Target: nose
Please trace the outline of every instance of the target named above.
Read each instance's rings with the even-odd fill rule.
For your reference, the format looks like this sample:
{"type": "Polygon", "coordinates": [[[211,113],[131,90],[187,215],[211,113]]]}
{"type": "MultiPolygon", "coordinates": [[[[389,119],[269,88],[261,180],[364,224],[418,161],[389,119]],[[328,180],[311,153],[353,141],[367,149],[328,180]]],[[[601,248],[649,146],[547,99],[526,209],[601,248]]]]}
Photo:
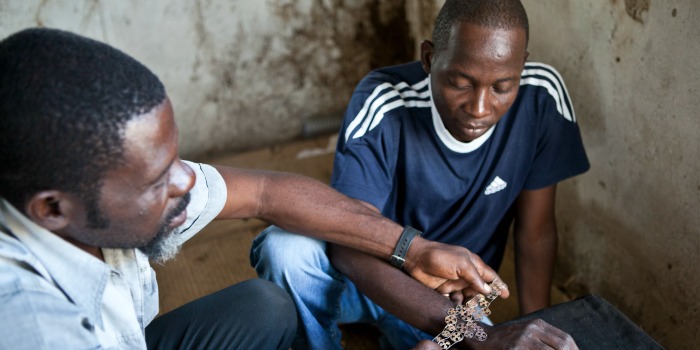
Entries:
{"type": "Polygon", "coordinates": [[[186,164],[182,160],[178,160],[173,166],[169,186],[169,193],[170,197],[182,197],[191,190],[194,185],[196,178],[194,171],[186,164]]]}
{"type": "Polygon", "coordinates": [[[486,89],[475,89],[472,97],[470,101],[465,104],[465,112],[466,112],[475,118],[483,118],[489,116],[491,113],[491,109],[490,92],[486,89]]]}

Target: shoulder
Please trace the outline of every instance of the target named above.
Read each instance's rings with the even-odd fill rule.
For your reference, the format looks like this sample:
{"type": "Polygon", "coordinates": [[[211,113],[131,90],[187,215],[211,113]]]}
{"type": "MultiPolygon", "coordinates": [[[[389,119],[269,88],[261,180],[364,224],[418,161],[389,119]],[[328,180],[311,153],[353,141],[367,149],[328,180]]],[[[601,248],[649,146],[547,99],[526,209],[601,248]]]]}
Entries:
{"type": "Polygon", "coordinates": [[[576,122],[576,118],[572,103],[566,86],[560,73],[553,67],[547,64],[539,62],[527,62],[521,76],[520,89],[520,94],[523,102],[536,104],[540,109],[544,105],[551,104],[563,118],[572,122],[576,122]]]}
{"type": "Polygon", "coordinates": [[[43,300],[51,300],[51,303],[62,301],[70,303],[66,297],[50,282],[30,266],[30,264],[19,256],[12,256],[2,255],[0,258],[0,298],[3,302],[2,313],[6,313],[10,307],[29,307],[34,310],[36,306],[31,304],[39,303],[43,300]]]}
{"type": "Polygon", "coordinates": [[[363,80],[363,82],[373,83],[376,84],[385,82],[393,84],[397,84],[404,83],[408,85],[413,85],[423,80],[427,77],[427,73],[423,69],[420,61],[415,61],[413,62],[376,69],[367,74],[363,80]]]}
{"type": "Polygon", "coordinates": [[[424,72],[420,62],[414,62],[401,65],[387,67],[374,70],[362,79],[355,90],[355,94],[363,95],[364,97],[371,96],[375,97],[381,94],[393,93],[398,97],[401,93],[405,93],[401,97],[408,99],[416,97],[414,93],[428,92],[428,75],[424,72]]]}
{"type": "Polygon", "coordinates": [[[423,70],[420,62],[413,62],[403,65],[393,66],[375,70],[368,74],[359,84],[348,107],[344,126],[345,140],[361,137],[381,124],[386,126],[387,117],[393,116],[399,123],[408,109],[423,108],[429,111],[431,98],[428,81],[428,76],[423,70]]]}
{"type": "Polygon", "coordinates": [[[0,313],[0,348],[25,349],[64,348],[85,348],[97,346],[96,339],[81,323],[84,318],[84,313],[76,305],[72,303],[57,289],[39,275],[25,268],[22,264],[3,257],[0,261],[0,302],[2,306],[0,313]]]}

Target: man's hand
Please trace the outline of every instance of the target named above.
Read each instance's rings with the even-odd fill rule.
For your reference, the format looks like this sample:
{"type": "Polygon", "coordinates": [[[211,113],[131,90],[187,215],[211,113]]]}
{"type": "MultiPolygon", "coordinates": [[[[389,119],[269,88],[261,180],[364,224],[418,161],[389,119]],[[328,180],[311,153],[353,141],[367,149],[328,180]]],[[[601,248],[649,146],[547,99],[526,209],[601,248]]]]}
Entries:
{"type": "MultiPolygon", "coordinates": [[[[487,265],[477,256],[464,247],[449,245],[420,238],[416,238],[408,251],[404,268],[414,278],[423,284],[443,294],[458,292],[463,294],[465,298],[469,298],[478,293],[485,294],[490,292],[489,283],[496,279],[500,279],[496,272],[487,265]]],[[[507,289],[502,292],[501,297],[507,298],[509,294],[507,289]]]]}
{"type": "Polygon", "coordinates": [[[473,349],[551,349],[574,350],[579,349],[570,335],[540,319],[534,320],[524,321],[511,324],[491,327],[485,329],[488,335],[487,340],[483,342],[473,341],[469,344],[473,349]]]}
{"type": "Polygon", "coordinates": [[[443,349],[436,343],[428,340],[423,340],[416,344],[416,346],[411,350],[439,350],[443,349]]]}
{"type": "MultiPolygon", "coordinates": [[[[535,319],[502,326],[489,327],[486,331],[488,335],[487,341],[481,342],[473,340],[468,343],[460,343],[453,348],[492,349],[551,349],[574,350],[579,349],[570,335],[554,327],[540,319],[535,319]]],[[[411,350],[427,350],[442,349],[438,344],[428,340],[422,340],[411,350]]]]}

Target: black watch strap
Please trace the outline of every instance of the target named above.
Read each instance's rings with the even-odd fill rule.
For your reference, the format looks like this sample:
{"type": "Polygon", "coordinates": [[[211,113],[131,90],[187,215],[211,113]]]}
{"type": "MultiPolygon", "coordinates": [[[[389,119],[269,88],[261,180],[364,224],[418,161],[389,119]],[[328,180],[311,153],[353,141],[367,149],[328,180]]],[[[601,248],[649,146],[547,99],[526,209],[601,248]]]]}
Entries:
{"type": "Polygon", "coordinates": [[[409,226],[405,226],[392,255],[390,261],[392,265],[398,268],[402,268],[404,264],[405,260],[405,256],[414,238],[421,235],[421,232],[409,226]]]}

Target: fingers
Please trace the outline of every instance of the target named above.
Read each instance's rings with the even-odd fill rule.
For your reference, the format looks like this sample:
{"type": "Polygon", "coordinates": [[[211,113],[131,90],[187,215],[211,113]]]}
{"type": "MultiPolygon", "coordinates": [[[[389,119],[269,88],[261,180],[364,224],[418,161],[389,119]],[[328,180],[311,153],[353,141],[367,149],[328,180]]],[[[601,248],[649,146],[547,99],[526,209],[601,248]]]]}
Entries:
{"type": "Polygon", "coordinates": [[[412,277],[426,286],[432,289],[436,289],[449,280],[443,277],[437,277],[433,275],[424,272],[417,269],[413,269],[415,270],[410,273],[412,277]]]}
{"type": "Polygon", "coordinates": [[[559,329],[540,319],[535,320],[535,322],[539,322],[542,329],[546,337],[544,335],[541,339],[542,342],[555,349],[570,350],[577,350],[578,348],[573,339],[569,334],[559,329]]]}
{"type": "Polygon", "coordinates": [[[436,349],[434,350],[441,349],[441,348],[438,344],[429,340],[423,340],[416,344],[416,346],[411,350],[431,350],[436,349]]]}
{"type": "Polygon", "coordinates": [[[464,303],[465,303],[466,297],[461,291],[456,291],[458,292],[453,292],[448,295],[449,299],[456,304],[460,305],[464,303]]]}
{"type": "Polygon", "coordinates": [[[578,348],[573,339],[570,335],[540,319],[523,321],[508,325],[494,327],[489,329],[489,339],[491,348],[495,348],[502,344],[508,344],[510,348],[541,349],[577,350],[578,348]]]}
{"type": "MultiPolygon", "coordinates": [[[[486,295],[492,291],[491,282],[502,279],[489,267],[484,265],[483,273],[477,276],[470,274],[459,274],[460,280],[450,280],[443,283],[438,291],[442,293],[450,293],[459,290],[461,290],[465,296],[473,296],[477,293],[486,295]]],[[[504,298],[509,297],[510,293],[504,283],[505,288],[502,288],[500,296],[504,298]]]]}
{"type": "Polygon", "coordinates": [[[466,299],[462,293],[463,292],[458,291],[457,292],[453,292],[448,294],[441,294],[445,297],[451,301],[456,304],[463,304],[465,299],[466,299]]]}
{"type": "MultiPolygon", "coordinates": [[[[496,280],[502,280],[498,274],[489,266],[483,262],[479,256],[470,252],[472,264],[475,266],[478,272],[484,283],[490,283],[496,280]]],[[[482,286],[481,290],[476,288],[480,293],[485,294],[491,292],[491,287],[487,284],[482,286]]],[[[507,287],[501,290],[501,297],[505,299],[509,297],[509,292],[507,287]]]]}
{"type": "MultiPolygon", "coordinates": [[[[414,251],[417,255],[415,261],[407,269],[412,276],[425,285],[443,294],[449,294],[460,290],[466,296],[472,296],[478,293],[487,294],[492,291],[488,283],[500,278],[496,272],[482,261],[479,257],[465,248],[427,240],[424,245],[419,245],[420,252],[414,251]]],[[[507,298],[510,292],[506,289],[501,292],[502,298],[507,298]]]]}
{"type": "MultiPolygon", "coordinates": [[[[496,280],[503,281],[498,274],[490,267],[484,263],[478,255],[471,253],[472,258],[472,262],[480,272],[480,274],[483,280],[491,283],[496,280]]],[[[507,299],[510,295],[509,291],[506,285],[504,284],[505,288],[502,287],[500,297],[507,299]]],[[[490,286],[484,286],[483,290],[488,290],[486,293],[490,292],[490,286]]]]}
{"type": "Polygon", "coordinates": [[[491,281],[499,276],[479,258],[464,248],[460,247],[449,247],[453,249],[446,250],[454,257],[448,260],[451,265],[451,270],[452,277],[447,278],[446,282],[441,285],[436,290],[443,294],[448,294],[455,291],[469,289],[478,293],[486,294],[490,292],[490,288],[482,277],[484,273],[491,281]]]}
{"type": "Polygon", "coordinates": [[[458,280],[449,280],[443,283],[435,289],[439,293],[448,295],[454,292],[457,292],[469,289],[470,285],[467,281],[460,279],[458,280]]]}
{"type": "MultiPolygon", "coordinates": [[[[462,263],[456,266],[456,272],[458,279],[450,279],[445,281],[434,289],[442,294],[449,294],[454,292],[461,291],[465,298],[471,297],[478,293],[487,294],[491,292],[490,283],[496,280],[501,280],[497,273],[487,265],[476,255],[464,249],[468,255],[468,259],[461,260],[462,263]]],[[[509,297],[509,292],[507,287],[501,289],[501,297],[505,298],[509,297]]]]}

